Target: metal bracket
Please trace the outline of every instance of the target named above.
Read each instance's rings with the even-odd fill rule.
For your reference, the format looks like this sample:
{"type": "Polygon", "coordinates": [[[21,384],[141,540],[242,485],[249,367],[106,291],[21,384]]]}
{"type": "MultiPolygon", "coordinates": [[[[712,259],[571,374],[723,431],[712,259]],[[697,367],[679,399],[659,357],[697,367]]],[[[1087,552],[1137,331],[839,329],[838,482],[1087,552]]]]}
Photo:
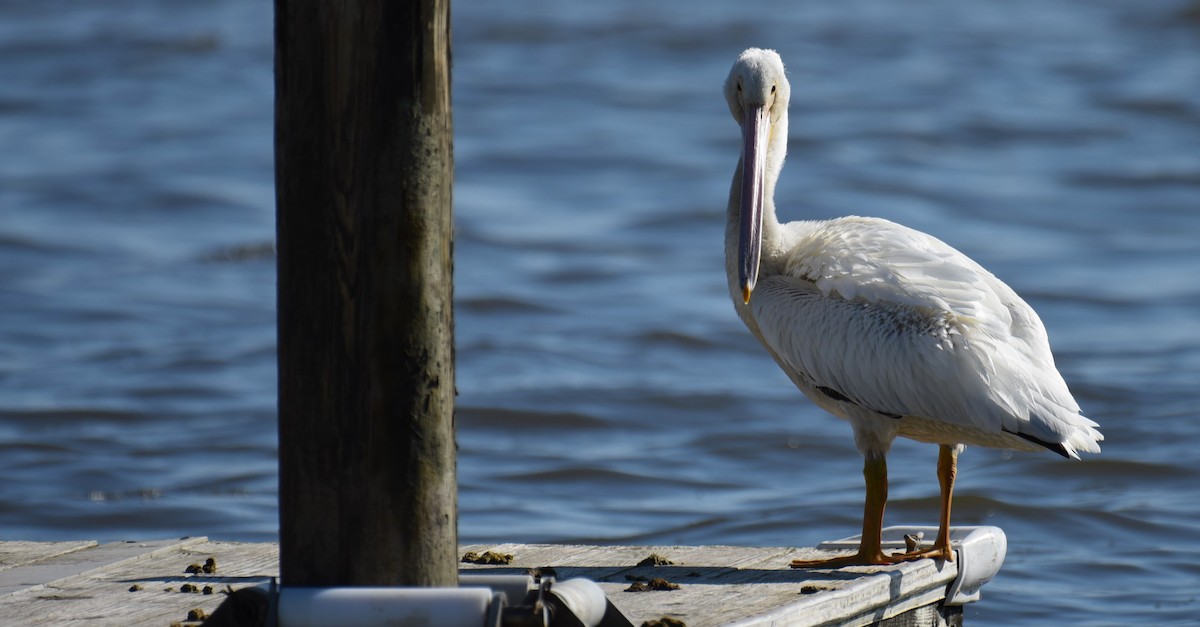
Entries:
{"type": "MultiPolygon", "coordinates": [[[[963,526],[950,528],[951,545],[956,551],[957,577],[948,585],[944,605],[961,605],[979,600],[981,587],[997,574],[1006,556],[1007,544],[1006,536],[1000,528],[992,526],[963,526]]],[[[885,549],[909,550],[905,536],[909,536],[908,541],[912,542],[913,536],[926,541],[936,536],[938,527],[906,526],[892,526],[882,529],[882,544],[885,549]]],[[[860,535],[819,544],[817,549],[855,549],[859,547],[860,535]]]]}

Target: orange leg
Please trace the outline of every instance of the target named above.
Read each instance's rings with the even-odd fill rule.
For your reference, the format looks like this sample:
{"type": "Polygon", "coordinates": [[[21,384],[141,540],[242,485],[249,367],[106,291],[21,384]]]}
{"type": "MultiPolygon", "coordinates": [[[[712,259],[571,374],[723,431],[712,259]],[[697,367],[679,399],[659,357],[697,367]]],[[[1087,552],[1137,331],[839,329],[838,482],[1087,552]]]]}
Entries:
{"type": "Polygon", "coordinates": [[[957,447],[950,445],[941,445],[939,449],[938,468],[937,472],[941,490],[941,509],[938,534],[931,547],[899,555],[906,559],[932,558],[953,561],[955,557],[949,538],[950,528],[951,504],[954,484],[957,472],[957,447]]]}
{"type": "Polygon", "coordinates": [[[913,559],[905,555],[890,556],[883,553],[881,546],[881,532],[888,490],[886,460],[883,455],[866,457],[863,472],[866,484],[866,497],[860,546],[856,554],[820,560],[793,560],[790,565],[793,568],[834,568],[853,565],[881,565],[892,564],[913,559]]]}

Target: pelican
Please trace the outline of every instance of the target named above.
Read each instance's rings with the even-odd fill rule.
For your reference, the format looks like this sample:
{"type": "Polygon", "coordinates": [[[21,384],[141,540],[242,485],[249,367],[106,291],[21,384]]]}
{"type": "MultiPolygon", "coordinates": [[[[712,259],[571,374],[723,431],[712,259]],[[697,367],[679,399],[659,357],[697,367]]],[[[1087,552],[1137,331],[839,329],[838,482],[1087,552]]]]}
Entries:
{"type": "Polygon", "coordinates": [[[751,48],[739,55],[724,84],[724,96],[742,132],[742,150],[730,191],[725,239],[726,270],[730,294],[739,317],[801,392],[822,409],[849,422],[864,463],[866,494],[860,546],[855,554],[814,561],[793,560],[792,568],[889,564],[923,558],[954,560],[949,535],[951,505],[958,455],[967,444],[1026,451],[1049,450],[1077,460],[1080,452],[1099,453],[1099,424],[1083,416],[1054,362],[1046,332],[1037,314],[1008,286],[971,259],[935,237],[883,219],[851,216],[827,220],[780,223],[775,214],[774,192],[786,153],[790,88],[780,56],[775,51],[751,48]],[[897,435],[939,446],[937,472],[940,488],[939,532],[931,547],[887,555],[881,548],[881,531],[887,496],[886,454],[897,435]]]}

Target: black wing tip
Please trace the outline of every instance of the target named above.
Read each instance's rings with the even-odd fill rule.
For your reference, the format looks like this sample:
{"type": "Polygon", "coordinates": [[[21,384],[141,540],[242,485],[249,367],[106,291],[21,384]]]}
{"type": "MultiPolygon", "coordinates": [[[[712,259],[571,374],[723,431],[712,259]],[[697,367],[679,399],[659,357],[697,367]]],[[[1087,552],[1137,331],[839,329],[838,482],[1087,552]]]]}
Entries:
{"type": "Polygon", "coordinates": [[[1025,440],[1041,446],[1066,458],[1071,459],[1072,457],[1066,447],[1061,443],[1051,443],[1025,433],[1017,432],[1002,428],[1002,431],[1019,437],[1025,440]]]}
{"type": "Polygon", "coordinates": [[[854,403],[852,400],[839,392],[829,387],[823,386],[816,386],[816,389],[828,397],[834,400],[843,402],[854,403]]]}
{"type": "MultiPolygon", "coordinates": [[[[816,386],[816,389],[826,396],[837,401],[849,403],[860,407],[863,406],[854,401],[843,394],[832,388],[824,386],[816,386]]],[[[876,410],[870,410],[893,419],[901,419],[902,415],[876,410]]]]}

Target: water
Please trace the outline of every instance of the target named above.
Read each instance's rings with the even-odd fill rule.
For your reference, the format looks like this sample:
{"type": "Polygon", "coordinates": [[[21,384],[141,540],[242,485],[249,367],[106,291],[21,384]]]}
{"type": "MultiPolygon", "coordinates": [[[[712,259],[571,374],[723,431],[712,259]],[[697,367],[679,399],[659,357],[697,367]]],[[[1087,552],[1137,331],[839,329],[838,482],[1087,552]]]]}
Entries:
{"type": "MultiPolygon", "coordinates": [[[[783,219],[875,214],[932,233],[974,257],[1025,296],[1045,320],[1060,368],[1086,412],[1104,426],[1104,454],[1083,462],[973,448],[962,455],[955,523],[999,525],[1011,539],[1005,567],[967,614],[968,625],[1193,623],[1200,607],[1199,524],[1200,214],[1200,9],[1178,2],[920,0],[916,2],[489,3],[467,0],[454,4],[460,523],[461,540],[810,545],[857,531],[863,487],[849,428],[804,401],[736,320],[725,293],[721,256],[724,204],[739,142],[719,89],[735,54],[748,45],[775,47],[784,55],[793,85],[791,148],[778,193],[783,219]]],[[[276,539],[271,10],[267,2],[117,0],[89,3],[0,3],[0,498],[0,533],[5,539],[152,538],[191,534],[251,541],[276,539]]],[[[935,447],[896,442],[888,524],[933,524],[936,518],[935,447]]]]}

